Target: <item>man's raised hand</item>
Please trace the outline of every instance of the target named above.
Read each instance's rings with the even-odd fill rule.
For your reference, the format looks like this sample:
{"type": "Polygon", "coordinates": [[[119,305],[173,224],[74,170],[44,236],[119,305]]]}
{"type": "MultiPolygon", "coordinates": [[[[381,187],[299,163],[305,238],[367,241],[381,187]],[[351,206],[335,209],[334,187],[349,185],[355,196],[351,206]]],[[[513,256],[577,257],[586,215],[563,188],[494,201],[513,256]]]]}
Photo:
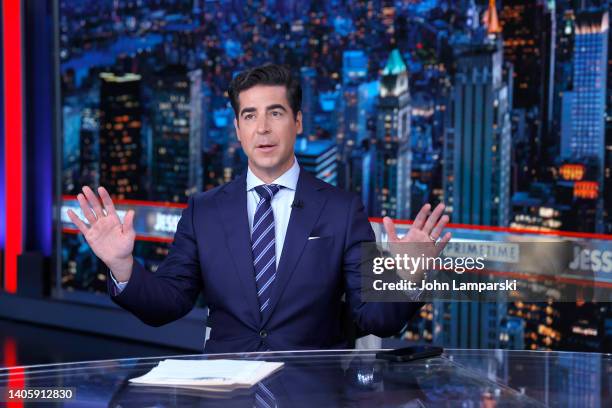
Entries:
{"type": "Polygon", "coordinates": [[[398,237],[394,223],[389,217],[384,217],[383,222],[388,238],[390,252],[394,255],[405,255],[417,257],[423,255],[434,258],[440,255],[451,238],[451,232],[444,233],[444,228],[449,221],[449,217],[443,213],[445,207],[441,202],[430,214],[431,204],[426,204],[421,208],[409,230],[402,238],[398,237]],[[418,244],[411,246],[410,243],[418,244]]]}
{"type": "Polygon", "coordinates": [[[451,239],[451,233],[448,232],[442,236],[445,227],[449,220],[448,215],[442,215],[445,207],[441,202],[430,215],[431,204],[425,204],[421,209],[417,215],[407,234],[400,239],[397,234],[392,220],[388,217],[383,217],[383,223],[388,236],[388,241],[400,243],[404,242],[421,243],[431,242],[436,243],[437,255],[443,250],[446,244],[451,239]]]}
{"type": "Polygon", "coordinates": [[[110,196],[104,187],[99,187],[98,192],[102,202],[90,188],[85,186],[77,196],[79,204],[87,223],[80,219],[72,210],[68,210],[68,216],[81,232],[94,252],[111,270],[115,278],[119,281],[126,281],[130,278],[133,262],[132,254],[135,240],[135,231],[133,227],[134,211],[129,209],[122,224],[110,196]]]}

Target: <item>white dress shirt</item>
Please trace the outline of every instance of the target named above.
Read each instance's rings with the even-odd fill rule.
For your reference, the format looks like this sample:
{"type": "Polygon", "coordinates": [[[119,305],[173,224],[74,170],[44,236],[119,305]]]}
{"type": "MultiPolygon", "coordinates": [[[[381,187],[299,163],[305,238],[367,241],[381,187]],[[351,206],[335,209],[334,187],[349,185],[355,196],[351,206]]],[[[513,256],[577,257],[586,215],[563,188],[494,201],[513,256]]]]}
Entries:
{"type": "MultiPolygon", "coordinates": [[[[281,255],[295,194],[300,169],[295,156],[293,166],[270,184],[276,184],[283,187],[274,196],[271,203],[275,224],[275,236],[276,268],[278,266],[281,255]]],[[[260,199],[260,195],[256,192],[255,187],[266,183],[257,177],[249,168],[247,172],[246,180],[247,196],[247,208],[249,223],[249,230],[251,234],[255,212],[260,199]]]]}
{"type": "MultiPolygon", "coordinates": [[[[271,202],[272,211],[274,215],[275,227],[275,241],[276,263],[277,269],[282,252],[285,237],[290,217],[300,170],[297,160],[294,155],[293,166],[271,183],[283,186],[274,196],[271,202]]],[[[246,179],[247,201],[247,209],[249,224],[249,230],[251,234],[255,212],[260,199],[260,195],[256,192],[255,187],[266,183],[260,179],[253,173],[249,167],[247,171],[246,179]]],[[[121,282],[116,281],[111,271],[110,275],[119,292],[123,290],[129,281],[121,282]]]]}

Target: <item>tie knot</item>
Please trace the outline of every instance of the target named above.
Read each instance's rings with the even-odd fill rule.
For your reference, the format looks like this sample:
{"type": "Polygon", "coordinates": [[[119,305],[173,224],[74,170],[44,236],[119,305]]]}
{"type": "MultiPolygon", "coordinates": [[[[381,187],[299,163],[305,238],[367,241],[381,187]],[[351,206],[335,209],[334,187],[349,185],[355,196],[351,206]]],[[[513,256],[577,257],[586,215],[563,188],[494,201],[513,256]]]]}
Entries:
{"type": "Polygon", "coordinates": [[[276,184],[263,184],[265,185],[256,186],[255,189],[261,198],[265,198],[266,199],[270,202],[272,198],[272,197],[283,187],[276,184]]]}

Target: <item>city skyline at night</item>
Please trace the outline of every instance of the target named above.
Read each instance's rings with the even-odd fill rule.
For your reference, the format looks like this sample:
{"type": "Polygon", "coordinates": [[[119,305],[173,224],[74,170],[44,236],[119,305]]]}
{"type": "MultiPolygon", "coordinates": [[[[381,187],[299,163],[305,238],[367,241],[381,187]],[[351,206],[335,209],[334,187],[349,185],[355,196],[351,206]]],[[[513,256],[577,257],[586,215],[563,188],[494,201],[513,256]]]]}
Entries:
{"type": "MultiPolygon", "coordinates": [[[[379,0],[349,2],[261,1],[59,0],[59,25],[62,143],[61,190],[66,202],[84,185],[104,185],[115,199],[183,206],[190,195],[227,183],[246,169],[246,158],[235,135],[233,114],[226,91],[233,76],[244,69],[269,62],[288,65],[302,84],[303,133],[297,137],[296,156],[303,169],[334,185],[360,194],[369,217],[389,216],[401,220],[413,219],[423,204],[445,202],[452,223],[540,232],[568,231],[612,235],[612,97],[609,1],[532,0],[528,1],[422,0],[397,1],[379,0]]],[[[531,320],[551,319],[546,328],[559,323],[558,311],[538,306],[533,319],[522,316],[531,306],[504,306],[474,310],[462,306],[434,305],[428,324],[416,323],[419,338],[435,324],[446,328],[445,341],[463,345],[460,334],[451,337],[445,315],[486,315],[491,327],[483,336],[498,336],[491,344],[483,340],[479,346],[504,345],[555,347],[563,342],[538,332],[534,341],[520,342],[515,338],[529,335],[531,320]]],[[[105,292],[105,279],[102,268],[79,236],[63,232],[61,286],[68,291],[105,292]]],[[[168,250],[168,242],[144,241],[136,242],[136,256],[153,272],[168,250]]],[[[598,314],[611,319],[608,306],[598,314]]]]}

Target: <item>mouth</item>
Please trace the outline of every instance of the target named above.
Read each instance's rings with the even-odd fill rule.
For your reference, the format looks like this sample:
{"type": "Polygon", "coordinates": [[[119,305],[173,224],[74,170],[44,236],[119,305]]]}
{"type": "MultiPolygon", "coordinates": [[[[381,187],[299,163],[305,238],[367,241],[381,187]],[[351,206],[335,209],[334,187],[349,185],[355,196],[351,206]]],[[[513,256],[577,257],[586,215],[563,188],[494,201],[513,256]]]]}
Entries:
{"type": "Polygon", "coordinates": [[[256,149],[259,151],[265,152],[269,152],[273,150],[277,145],[273,144],[261,144],[256,147],[256,149]]]}

